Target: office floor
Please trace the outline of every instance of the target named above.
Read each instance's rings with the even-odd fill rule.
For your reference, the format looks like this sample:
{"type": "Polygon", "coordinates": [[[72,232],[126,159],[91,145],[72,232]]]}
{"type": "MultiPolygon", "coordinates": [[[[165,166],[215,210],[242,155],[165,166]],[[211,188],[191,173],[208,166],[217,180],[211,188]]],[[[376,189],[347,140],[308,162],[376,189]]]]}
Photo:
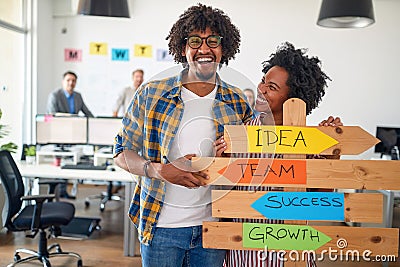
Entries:
{"type": "MultiPolygon", "coordinates": [[[[80,241],[61,239],[51,239],[48,244],[58,242],[64,251],[73,251],[78,253],[82,256],[85,267],[114,267],[118,266],[141,267],[140,257],[123,257],[123,222],[124,210],[123,203],[113,201],[107,204],[104,213],[99,212],[99,200],[92,200],[89,208],[85,209],[84,200],[86,196],[99,193],[105,190],[105,186],[83,185],[79,185],[78,195],[78,199],[73,201],[76,207],[76,216],[89,217],[99,217],[102,219],[100,223],[102,229],[93,233],[89,238],[80,241]]],[[[7,233],[4,230],[0,232],[0,266],[3,267],[12,262],[15,249],[21,247],[33,249],[37,249],[37,237],[33,240],[25,238],[24,233],[7,233]]],[[[384,266],[380,263],[374,262],[326,262],[318,262],[318,267],[328,267],[332,266],[345,267],[354,267],[358,266],[373,267],[379,267],[384,266]]],[[[52,258],[51,261],[54,267],[60,266],[65,267],[72,267],[77,265],[75,259],[69,258],[52,258]]],[[[393,227],[400,227],[400,208],[395,208],[393,227]]],[[[18,265],[21,266],[34,267],[41,266],[38,261],[33,263],[18,265]]],[[[397,262],[388,264],[389,267],[400,267],[400,260],[397,258],[397,262]]],[[[123,196],[123,189],[119,193],[123,196]]]]}
{"type": "MultiPolygon", "coordinates": [[[[76,252],[82,256],[84,267],[114,267],[118,266],[141,267],[140,257],[123,257],[123,225],[124,207],[123,202],[112,201],[106,204],[105,212],[101,213],[99,209],[99,200],[92,200],[89,208],[85,209],[84,201],[86,196],[99,193],[105,191],[106,185],[79,185],[78,190],[78,199],[72,201],[76,207],[76,216],[89,217],[101,217],[100,224],[102,228],[100,231],[96,231],[88,238],[80,241],[74,240],[58,239],[49,239],[49,245],[56,242],[60,244],[63,251],[71,251],[76,252]]],[[[4,230],[0,232],[0,266],[3,267],[13,261],[14,250],[21,247],[37,250],[38,236],[34,239],[25,238],[24,233],[8,233],[4,230]]],[[[60,257],[58,258],[51,258],[52,267],[62,266],[63,267],[76,267],[76,259],[69,257],[60,257]]],[[[18,265],[19,266],[42,266],[38,261],[30,263],[18,265]]],[[[118,194],[124,195],[123,189],[118,194]]]]}

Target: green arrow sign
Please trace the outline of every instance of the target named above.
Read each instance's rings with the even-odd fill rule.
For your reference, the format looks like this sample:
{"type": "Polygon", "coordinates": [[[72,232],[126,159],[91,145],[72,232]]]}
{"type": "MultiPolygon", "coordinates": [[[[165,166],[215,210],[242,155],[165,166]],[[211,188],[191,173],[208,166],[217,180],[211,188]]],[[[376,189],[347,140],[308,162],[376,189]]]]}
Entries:
{"type": "Polygon", "coordinates": [[[331,240],[330,237],[315,229],[310,226],[304,225],[269,224],[247,223],[243,223],[243,247],[250,248],[258,248],[265,249],[263,248],[278,250],[315,250],[322,246],[331,240]]]}

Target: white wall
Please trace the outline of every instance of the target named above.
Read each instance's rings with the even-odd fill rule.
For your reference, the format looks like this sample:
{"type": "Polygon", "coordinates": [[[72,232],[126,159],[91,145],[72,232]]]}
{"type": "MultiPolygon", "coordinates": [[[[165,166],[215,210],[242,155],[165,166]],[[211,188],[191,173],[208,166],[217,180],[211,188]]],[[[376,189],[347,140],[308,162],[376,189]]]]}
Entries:
{"type": "MultiPolygon", "coordinates": [[[[241,53],[228,65],[243,76],[240,82],[229,81],[242,86],[259,83],[261,76],[261,62],[267,59],[281,42],[290,41],[297,47],[308,47],[310,55],[316,55],[322,60],[323,68],[332,79],[320,106],[308,119],[308,124],[315,124],[329,115],[340,116],[346,125],[359,125],[373,135],[377,125],[400,126],[400,119],[396,113],[400,91],[396,78],[399,72],[400,53],[398,48],[400,41],[400,18],[398,14],[400,10],[400,0],[374,0],[376,23],[369,27],[361,29],[328,29],[317,26],[316,21],[321,0],[259,0],[237,1],[210,0],[201,2],[224,10],[240,30],[242,38],[241,53]]],[[[110,49],[124,47],[132,49],[134,44],[152,44],[154,49],[167,47],[166,37],[172,25],[183,11],[199,1],[179,0],[160,1],[150,0],[130,0],[131,19],[109,18],[84,16],[54,17],[49,24],[50,14],[42,14],[42,22],[39,26],[51,32],[44,34],[48,39],[40,41],[38,75],[38,113],[44,112],[48,93],[61,85],[61,76],[68,68],[75,71],[79,74],[77,90],[83,93],[85,100],[95,115],[109,115],[116,93],[124,86],[130,84],[130,74],[133,69],[140,67],[145,68],[145,80],[174,65],[170,63],[161,63],[151,59],[141,59],[132,57],[128,63],[112,62],[109,57],[89,56],[89,42],[107,42],[110,49]],[[83,61],[79,63],[64,62],[64,48],[83,49],[83,61]],[[63,27],[67,28],[67,34],[60,33],[63,27]]],[[[370,158],[373,154],[371,149],[358,157],[370,158]]],[[[41,0],[47,5],[53,5],[52,0],[41,0]]]]}

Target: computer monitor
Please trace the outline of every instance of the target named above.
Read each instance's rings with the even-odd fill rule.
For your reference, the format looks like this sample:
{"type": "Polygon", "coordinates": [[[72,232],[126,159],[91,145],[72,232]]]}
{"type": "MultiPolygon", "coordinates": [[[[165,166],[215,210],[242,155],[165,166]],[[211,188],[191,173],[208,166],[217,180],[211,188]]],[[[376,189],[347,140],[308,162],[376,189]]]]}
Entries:
{"type": "Polygon", "coordinates": [[[92,118],[88,118],[88,144],[95,145],[108,146],[112,146],[114,143],[114,139],[120,129],[122,125],[122,118],[110,117],[96,117],[92,118]]]}
{"type": "Polygon", "coordinates": [[[72,145],[87,144],[87,117],[71,116],[58,116],[43,114],[37,114],[36,117],[36,144],[43,145],[47,144],[66,145],[72,145]]]}
{"type": "Polygon", "coordinates": [[[387,155],[391,154],[391,151],[394,146],[397,146],[397,148],[400,148],[400,127],[389,127],[377,126],[376,131],[376,137],[382,141],[376,145],[375,148],[375,153],[387,154],[387,155]]]}

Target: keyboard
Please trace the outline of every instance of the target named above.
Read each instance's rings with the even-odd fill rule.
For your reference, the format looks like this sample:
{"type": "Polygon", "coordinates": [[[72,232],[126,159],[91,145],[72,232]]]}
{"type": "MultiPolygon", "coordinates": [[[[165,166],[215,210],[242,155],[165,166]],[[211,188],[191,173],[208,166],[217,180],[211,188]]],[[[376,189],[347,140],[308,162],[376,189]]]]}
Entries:
{"type": "Polygon", "coordinates": [[[92,164],[67,164],[62,166],[61,165],[61,169],[71,169],[88,170],[106,170],[107,168],[107,166],[105,165],[96,166],[92,164]]]}

